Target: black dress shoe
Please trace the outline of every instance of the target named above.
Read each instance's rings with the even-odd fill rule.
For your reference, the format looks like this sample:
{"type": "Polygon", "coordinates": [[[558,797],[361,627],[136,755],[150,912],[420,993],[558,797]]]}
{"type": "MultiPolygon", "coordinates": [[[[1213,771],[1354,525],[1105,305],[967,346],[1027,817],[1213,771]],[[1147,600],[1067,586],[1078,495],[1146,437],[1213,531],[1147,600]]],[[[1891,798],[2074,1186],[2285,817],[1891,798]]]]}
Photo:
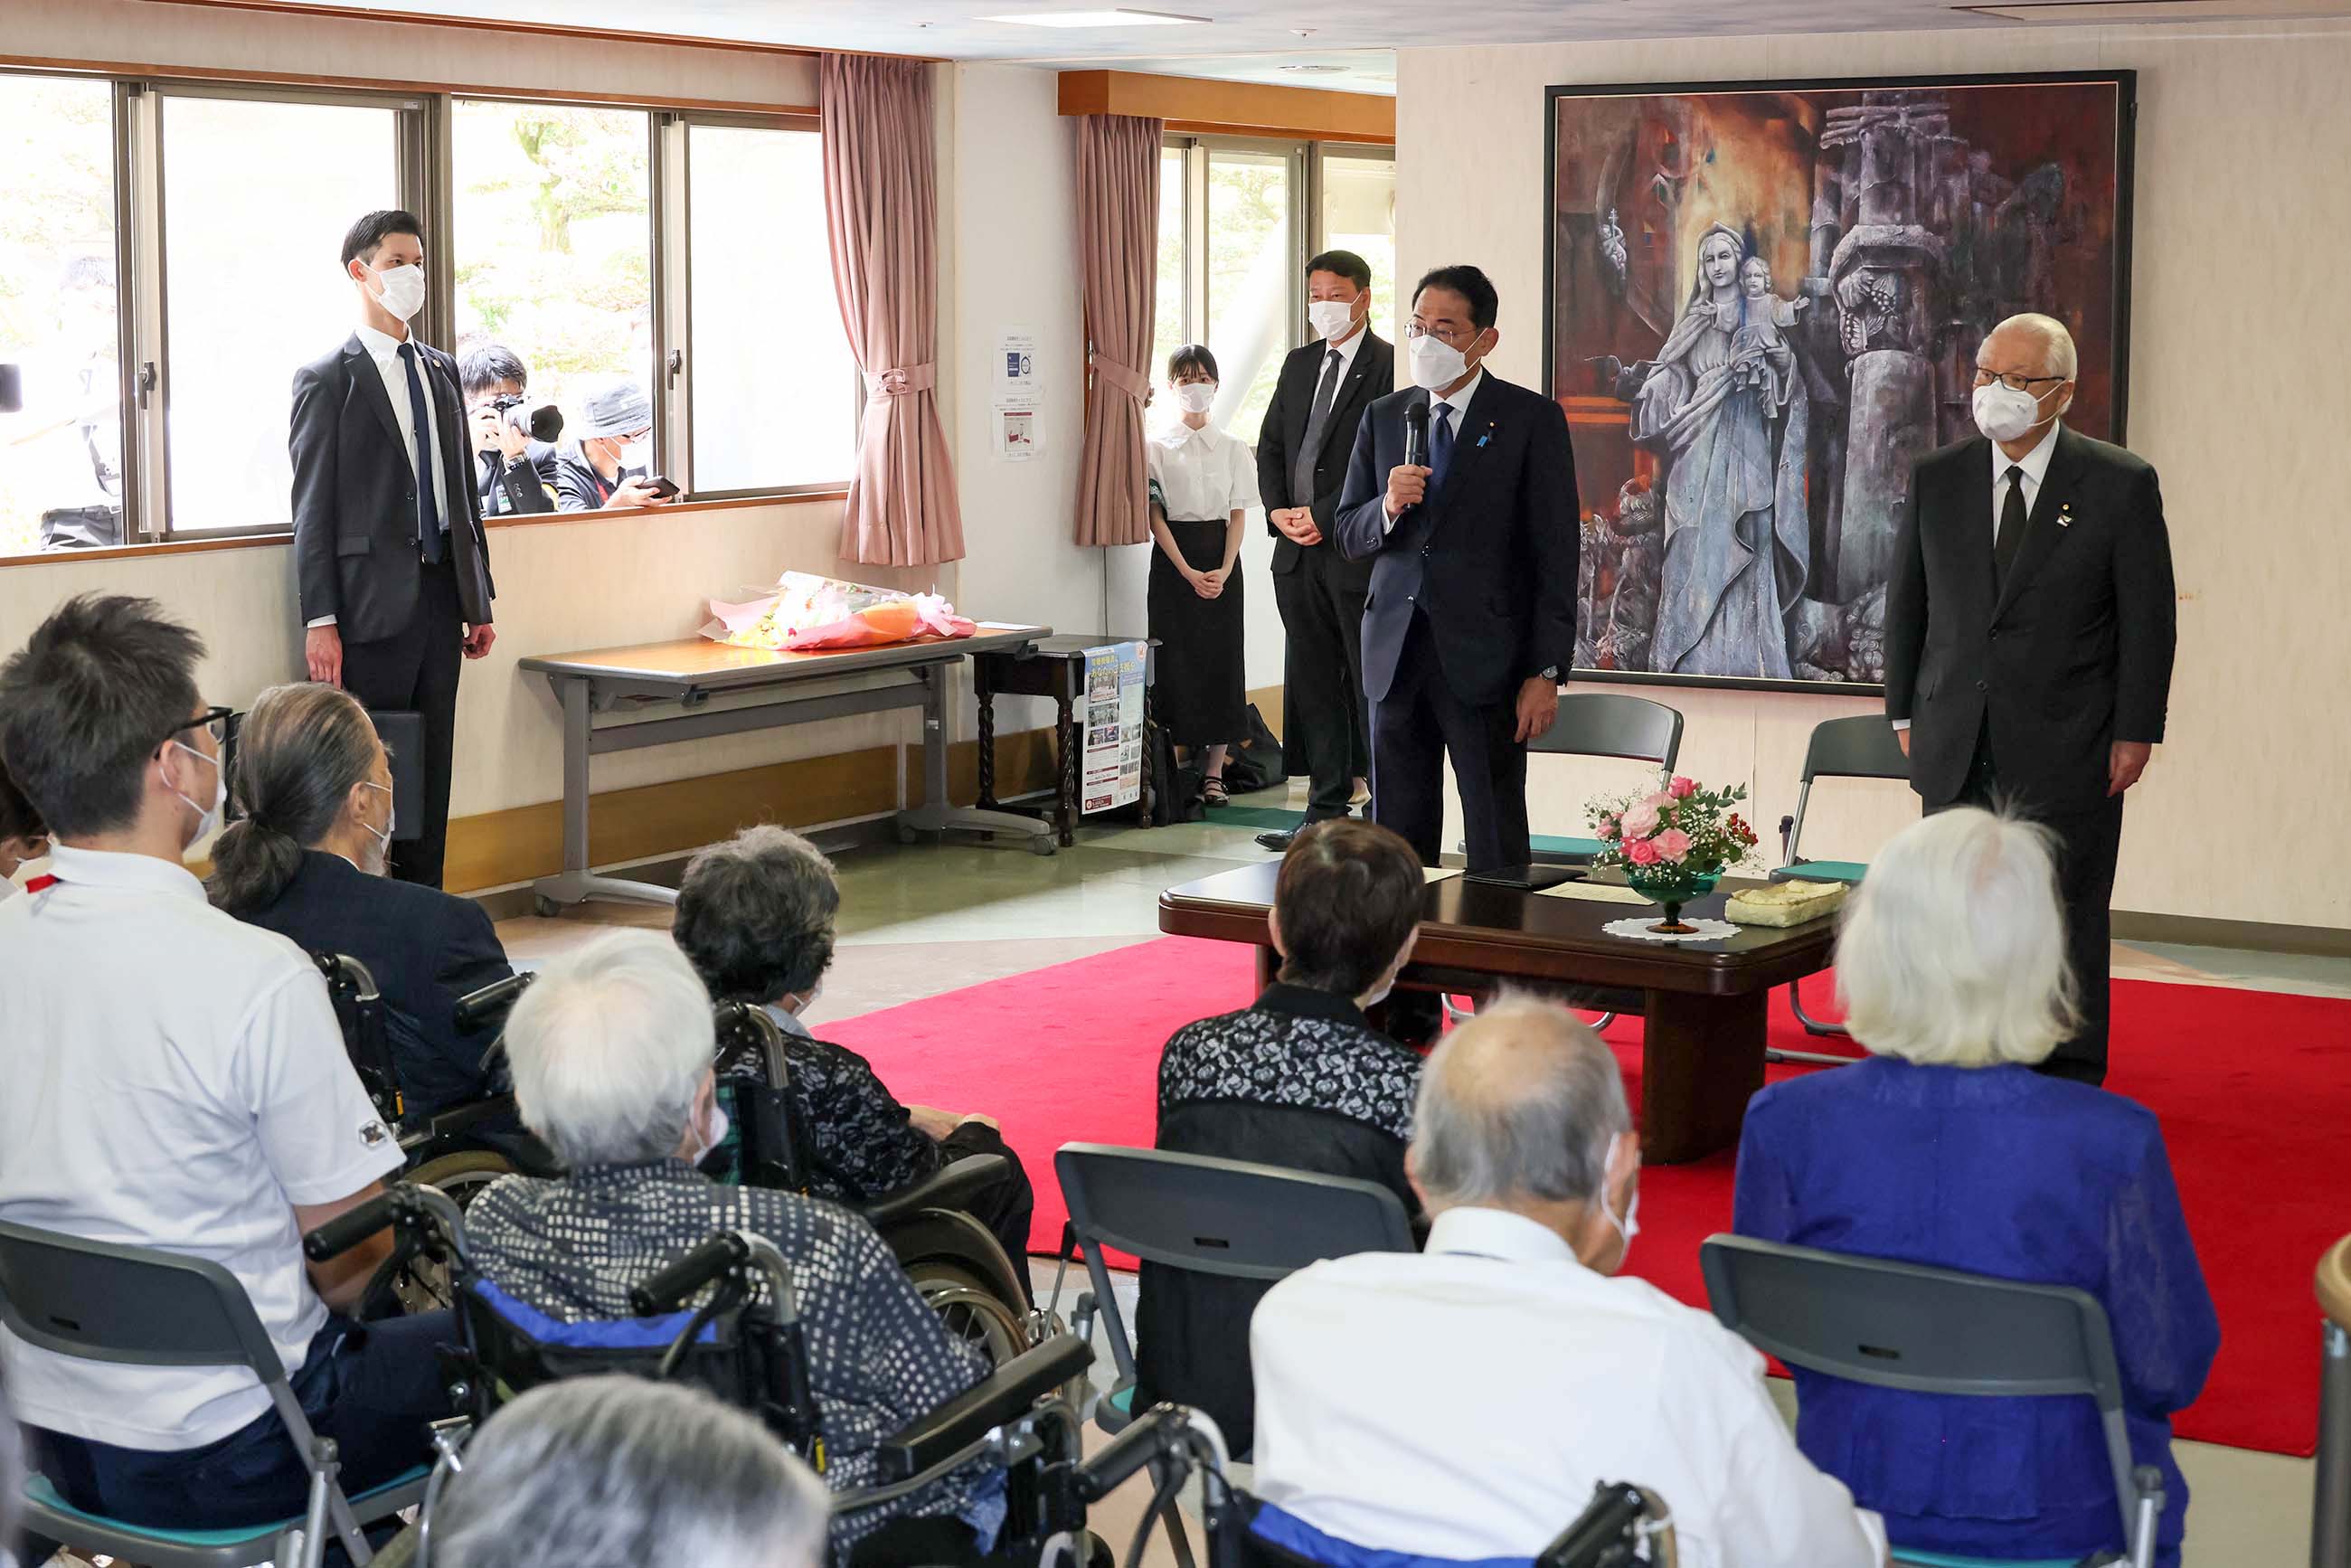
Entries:
{"type": "Polygon", "coordinates": [[[1295,835],[1295,830],[1265,831],[1255,836],[1255,841],[1267,850],[1279,853],[1287,852],[1295,835]]]}

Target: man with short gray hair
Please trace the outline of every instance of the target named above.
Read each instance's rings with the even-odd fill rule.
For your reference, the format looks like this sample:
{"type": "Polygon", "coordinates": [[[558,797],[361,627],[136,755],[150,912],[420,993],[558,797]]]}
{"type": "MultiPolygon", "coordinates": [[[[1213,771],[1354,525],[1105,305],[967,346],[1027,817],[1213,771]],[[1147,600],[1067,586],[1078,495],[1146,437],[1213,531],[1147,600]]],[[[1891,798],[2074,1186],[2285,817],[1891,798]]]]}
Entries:
{"type": "Polygon", "coordinates": [[[1977,348],[1972,409],[1980,434],[1917,459],[1886,603],[1886,711],[1910,761],[1911,783],[1928,813],[1960,804],[2016,810],[2053,832],[2069,964],[2078,982],[2080,1023],[2039,1070],[2098,1085],[2107,1070],[2111,899],[2126,791],[2137,782],[2164,731],[2176,637],[2176,591],[2159,484],[2146,460],[2064,425],[2079,377],[2077,350],[2064,325],[2051,317],[2028,313],[2001,321],[1977,348]]]}
{"type": "Polygon", "coordinates": [[[1423,1255],[1366,1253],[1317,1264],[1280,1282],[1257,1310],[1250,1334],[1258,1400],[1255,1454],[1259,1538],[1311,1562],[1343,1565],[1378,1552],[1450,1560],[1531,1560],[1559,1534],[1601,1480],[1630,1480],[1657,1493],[1670,1510],[1685,1568],[1862,1568],[1885,1562],[1883,1528],[1802,1457],[1763,1386],[1761,1357],[1712,1319],[1637,1280],[1614,1278],[1637,1231],[1638,1148],[1614,1053],[1561,1008],[1515,999],[1485,1009],[1431,1054],[1419,1092],[1406,1168],[1434,1223],[1423,1255]]]}

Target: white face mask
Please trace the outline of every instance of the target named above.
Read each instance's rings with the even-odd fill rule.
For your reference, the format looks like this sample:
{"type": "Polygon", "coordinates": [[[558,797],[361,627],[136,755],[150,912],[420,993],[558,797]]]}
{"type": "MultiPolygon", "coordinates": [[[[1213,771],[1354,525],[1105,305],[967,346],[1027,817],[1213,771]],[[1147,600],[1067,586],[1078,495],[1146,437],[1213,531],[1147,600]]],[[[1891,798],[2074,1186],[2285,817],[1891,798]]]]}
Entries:
{"type": "Polygon", "coordinates": [[[2040,423],[2042,398],[2009,388],[2002,382],[1996,381],[1974,390],[1972,401],[1973,417],[1982,434],[1997,443],[2020,439],[2040,423]]]}
{"type": "Polygon", "coordinates": [[[651,473],[652,444],[649,438],[622,445],[617,455],[622,470],[646,474],[651,473]]]}
{"type": "Polygon", "coordinates": [[[390,314],[403,322],[411,319],[421,308],[426,295],[425,273],[420,266],[405,265],[382,270],[376,274],[381,288],[377,302],[390,314]]]}
{"type": "Polygon", "coordinates": [[[174,738],[171,745],[212,767],[216,780],[213,804],[207,810],[175,788],[171,790],[182,802],[198,813],[198,821],[194,831],[185,843],[193,844],[208,837],[219,825],[225,808],[227,793],[225,776],[217,760],[174,738]]]}
{"type": "MultiPolygon", "coordinates": [[[[1636,1186],[1623,1217],[1619,1218],[1603,1192],[1602,1206],[1604,1213],[1620,1235],[1625,1253],[1628,1256],[1632,1243],[1640,1229],[1637,1220],[1639,1193],[1636,1186]]],[[[1614,1157],[1623,1134],[1613,1134],[1604,1165],[1613,1165],[1614,1157]]]]}
{"type": "Polygon", "coordinates": [[[698,1165],[723,1144],[731,1129],[731,1121],[724,1108],[718,1105],[714,1096],[708,1118],[695,1129],[695,1152],[689,1158],[688,1164],[698,1165]]]}
{"type": "Polygon", "coordinates": [[[1336,300],[1317,300],[1308,303],[1309,322],[1318,336],[1327,342],[1335,343],[1346,337],[1353,329],[1356,320],[1353,303],[1336,300]]]}
{"type": "Polygon", "coordinates": [[[1179,383],[1174,389],[1178,406],[1189,413],[1207,413],[1212,406],[1217,392],[1217,382],[1195,382],[1179,383]]]}
{"type": "Polygon", "coordinates": [[[1409,375],[1415,385],[1435,392],[1461,380],[1468,371],[1465,353],[1432,334],[1424,332],[1411,337],[1407,345],[1409,375]]]}
{"type": "Polygon", "coordinates": [[[396,817],[396,796],[391,788],[362,780],[364,787],[383,792],[387,797],[387,818],[383,829],[380,831],[362,821],[360,825],[379,841],[380,852],[375,874],[383,874],[388,867],[389,847],[397,827],[396,817]]]}

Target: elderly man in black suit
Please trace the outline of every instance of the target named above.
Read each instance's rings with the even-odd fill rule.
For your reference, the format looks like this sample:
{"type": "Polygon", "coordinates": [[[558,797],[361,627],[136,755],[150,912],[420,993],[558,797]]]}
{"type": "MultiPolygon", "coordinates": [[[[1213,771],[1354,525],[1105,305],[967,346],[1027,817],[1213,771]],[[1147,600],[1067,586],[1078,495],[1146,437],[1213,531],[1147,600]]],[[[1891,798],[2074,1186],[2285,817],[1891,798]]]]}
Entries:
{"type": "Polygon", "coordinates": [[[2175,645],[2176,589],[2157,473],[2131,452],[2080,435],[2061,423],[2075,392],[2076,349],[2062,322],[2028,314],[2001,322],[1979,347],[1972,408],[1981,434],[1918,460],[1890,582],[1886,611],[1886,711],[1910,759],[1913,785],[1928,812],[1960,804],[2010,803],[2053,832],[2080,1023],[2041,1070],[2095,1084],[2106,1076],[2111,899],[2126,790],[2137,781],[2163,733],[2175,645]]]}
{"type": "Polygon", "coordinates": [[[426,297],[421,225],[412,214],[392,210],[366,214],[348,231],[341,263],[357,294],[361,321],[342,346],[296,371],[291,413],[293,527],[309,678],[347,688],[371,710],[415,712],[423,717],[424,799],[413,804],[423,831],[414,841],[393,845],[391,872],[400,879],[438,887],[442,881],[454,747],[454,721],[461,658],[483,658],[491,647],[493,588],[458,370],[450,356],[414,341],[409,324],[426,297]]]}
{"type": "Polygon", "coordinates": [[[1525,790],[1527,744],[1551,728],[1573,647],[1580,529],[1573,457],[1562,408],[1546,396],[1487,373],[1483,362],[1497,344],[1497,292],[1479,268],[1457,265],[1430,271],[1416,287],[1406,340],[1413,386],[1374,402],[1361,424],[1335,525],[1343,554],[1374,563],[1362,633],[1365,695],[1372,706],[1373,819],[1404,836],[1426,865],[1437,864],[1443,820],[1442,770],[1448,752],[1465,815],[1468,866],[1474,872],[1523,865],[1531,858],[1525,790]],[[1426,428],[1426,457],[1407,444],[1407,432],[1426,428]]]}
{"type": "MultiPolygon", "coordinates": [[[[1367,722],[1362,690],[1361,622],[1371,574],[1370,563],[1345,558],[1332,537],[1341,492],[1364,410],[1394,389],[1394,347],[1370,329],[1371,269],[1359,255],[1333,249],[1308,262],[1309,314],[1317,340],[1292,351],[1286,359],[1256,447],[1259,490],[1275,542],[1270,570],[1286,635],[1285,752],[1304,760],[1311,779],[1307,822],[1349,815],[1357,782],[1369,776],[1367,722]]],[[[1259,834],[1258,842],[1277,852],[1288,849],[1291,830],[1259,834]]]]}

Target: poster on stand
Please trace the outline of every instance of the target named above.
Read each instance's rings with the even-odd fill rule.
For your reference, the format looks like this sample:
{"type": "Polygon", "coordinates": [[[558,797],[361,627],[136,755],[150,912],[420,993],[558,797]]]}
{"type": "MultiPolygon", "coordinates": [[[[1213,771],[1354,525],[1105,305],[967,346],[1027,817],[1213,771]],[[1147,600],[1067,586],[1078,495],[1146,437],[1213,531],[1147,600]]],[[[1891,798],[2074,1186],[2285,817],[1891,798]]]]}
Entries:
{"type": "Polygon", "coordinates": [[[1140,798],[1143,747],[1144,701],[1147,651],[1141,642],[1125,642],[1086,650],[1086,696],[1077,717],[1082,732],[1081,810],[1091,813],[1134,803],[1140,798]]]}

